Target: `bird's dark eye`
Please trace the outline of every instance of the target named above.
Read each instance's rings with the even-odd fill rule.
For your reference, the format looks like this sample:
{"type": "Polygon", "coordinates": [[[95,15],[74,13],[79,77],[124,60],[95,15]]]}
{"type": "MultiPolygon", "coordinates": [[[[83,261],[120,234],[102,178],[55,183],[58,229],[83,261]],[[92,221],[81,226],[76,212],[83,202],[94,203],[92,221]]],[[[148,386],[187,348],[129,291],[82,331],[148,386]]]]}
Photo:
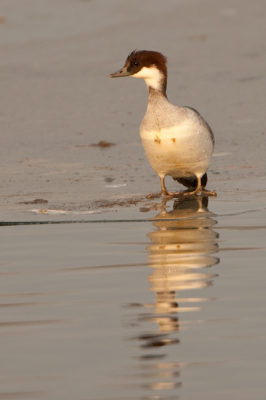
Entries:
{"type": "Polygon", "coordinates": [[[140,64],[138,62],[134,62],[134,66],[135,64],[136,66],[140,64]]]}

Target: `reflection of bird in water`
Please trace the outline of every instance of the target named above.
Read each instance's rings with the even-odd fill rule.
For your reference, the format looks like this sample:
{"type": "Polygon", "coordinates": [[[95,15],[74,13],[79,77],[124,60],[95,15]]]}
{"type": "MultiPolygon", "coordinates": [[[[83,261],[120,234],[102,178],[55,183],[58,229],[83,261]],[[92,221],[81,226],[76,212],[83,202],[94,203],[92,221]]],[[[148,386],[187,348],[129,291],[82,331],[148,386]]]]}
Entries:
{"type": "Polygon", "coordinates": [[[110,75],[111,78],[129,76],[144,79],[148,87],[149,93],[148,105],[146,113],[140,127],[140,135],[144,149],[151,166],[159,176],[161,183],[161,194],[166,195],[196,195],[202,192],[203,194],[216,196],[216,193],[205,189],[207,182],[207,176],[206,172],[209,166],[214,146],[214,136],[210,127],[200,114],[195,110],[189,107],[181,107],[173,105],[168,101],[166,93],[167,79],[167,75],[166,58],[159,52],[142,50],[144,51],[133,51],[127,58],[124,67],[118,71],[110,75]],[[165,186],[164,180],[167,175],[171,176],[180,183],[187,187],[189,191],[178,193],[172,193],[167,190],[165,186]]]}
{"type": "MultiPolygon", "coordinates": [[[[176,298],[176,291],[198,289],[205,287],[212,284],[212,279],[215,275],[202,272],[202,268],[210,267],[219,262],[219,258],[209,255],[218,251],[218,246],[217,242],[218,234],[214,232],[212,228],[216,223],[212,218],[212,213],[208,211],[207,207],[209,198],[188,198],[175,202],[172,212],[168,212],[164,209],[160,214],[153,218],[153,224],[157,229],[147,235],[152,243],[146,248],[149,251],[148,262],[153,271],[149,278],[151,285],[151,290],[156,292],[156,303],[154,312],[157,316],[155,320],[159,323],[160,331],[169,332],[178,329],[179,325],[177,314],[179,312],[191,311],[199,308],[192,307],[179,307],[180,299],[176,298]]],[[[182,299],[182,302],[193,303],[201,301],[203,299],[188,299],[182,299]]]]}
{"type": "MultiPolygon", "coordinates": [[[[145,305],[151,311],[140,314],[139,321],[150,328],[152,321],[156,324],[154,329],[140,332],[137,338],[141,343],[142,355],[138,358],[141,362],[141,375],[145,382],[142,386],[152,391],[165,390],[169,392],[173,391],[174,397],[167,396],[167,398],[176,398],[176,388],[180,387],[180,367],[187,362],[181,362],[175,349],[183,344],[176,335],[182,322],[182,328],[187,324],[184,318],[179,322],[179,313],[199,310],[199,303],[210,299],[191,297],[191,290],[203,288],[211,285],[215,275],[202,270],[217,264],[219,259],[209,254],[218,252],[218,234],[213,231],[213,227],[216,223],[212,213],[208,211],[208,198],[190,198],[176,200],[172,211],[167,212],[165,202],[162,210],[156,217],[151,219],[154,230],[147,235],[151,242],[147,247],[148,255],[148,266],[153,269],[148,278],[151,285],[150,290],[156,292],[155,305],[145,305]],[[180,290],[184,293],[183,298],[179,297],[180,290]],[[168,351],[169,345],[174,346],[168,351]]],[[[166,398],[159,396],[151,396],[148,398],[166,398]]]]}

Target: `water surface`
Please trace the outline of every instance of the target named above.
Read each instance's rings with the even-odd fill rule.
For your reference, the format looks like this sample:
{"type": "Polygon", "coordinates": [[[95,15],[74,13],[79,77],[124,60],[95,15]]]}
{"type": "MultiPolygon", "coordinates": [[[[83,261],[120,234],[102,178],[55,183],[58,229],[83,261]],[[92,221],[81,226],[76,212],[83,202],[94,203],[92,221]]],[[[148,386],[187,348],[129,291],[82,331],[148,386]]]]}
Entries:
{"type": "Polygon", "coordinates": [[[265,358],[263,350],[265,343],[265,224],[265,211],[259,207],[254,210],[225,211],[219,215],[211,210],[217,208],[215,199],[194,199],[160,204],[162,209],[145,214],[139,212],[129,213],[130,218],[116,221],[118,215],[112,215],[109,221],[70,224],[16,225],[1,227],[1,296],[0,313],[1,387],[0,398],[80,399],[225,399],[264,399],[265,393],[264,374],[265,358]]]}

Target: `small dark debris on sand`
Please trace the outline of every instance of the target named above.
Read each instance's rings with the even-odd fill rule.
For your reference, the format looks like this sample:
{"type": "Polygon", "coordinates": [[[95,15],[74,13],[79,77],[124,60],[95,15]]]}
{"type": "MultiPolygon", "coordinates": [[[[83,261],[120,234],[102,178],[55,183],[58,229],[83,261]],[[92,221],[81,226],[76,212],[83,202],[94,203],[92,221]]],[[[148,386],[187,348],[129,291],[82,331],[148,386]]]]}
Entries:
{"type": "Polygon", "coordinates": [[[116,145],[115,144],[115,143],[104,141],[100,141],[99,143],[95,144],[88,145],[91,147],[97,147],[106,148],[112,146],[116,145]]]}
{"type": "Polygon", "coordinates": [[[33,204],[41,204],[48,203],[48,201],[44,199],[34,199],[36,200],[28,201],[20,202],[17,204],[28,204],[26,205],[33,204]]]}
{"type": "Polygon", "coordinates": [[[114,181],[115,179],[116,178],[109,177],[105,177],[104,180],[105,182],[109,183],[114,181]]]}
{"type": "Polygon", "coordinates": [[[150,210],[150,208],[146,207],[140,207],[139,211],[140,209],[140,212],[149,212],[150,210]]]}

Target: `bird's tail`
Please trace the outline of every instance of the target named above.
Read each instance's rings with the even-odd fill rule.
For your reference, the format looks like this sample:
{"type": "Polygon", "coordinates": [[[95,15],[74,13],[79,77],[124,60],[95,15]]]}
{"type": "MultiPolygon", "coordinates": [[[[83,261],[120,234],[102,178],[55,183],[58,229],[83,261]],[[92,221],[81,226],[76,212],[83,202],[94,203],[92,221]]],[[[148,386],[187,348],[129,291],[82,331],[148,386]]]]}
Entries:
{"type": "MultiPolygon", "coordinates": [[[[190,179],[188,178],[172,178],[181,184],[185,186],[189,189],[196,189],[197,187],[197,178],[195,177],[191,177],[190,179]]],[[[207,173],[205,173],[201,178],[201,185],[204,189],[206,187],[208,179],[207,177],[207,173]]]]}

